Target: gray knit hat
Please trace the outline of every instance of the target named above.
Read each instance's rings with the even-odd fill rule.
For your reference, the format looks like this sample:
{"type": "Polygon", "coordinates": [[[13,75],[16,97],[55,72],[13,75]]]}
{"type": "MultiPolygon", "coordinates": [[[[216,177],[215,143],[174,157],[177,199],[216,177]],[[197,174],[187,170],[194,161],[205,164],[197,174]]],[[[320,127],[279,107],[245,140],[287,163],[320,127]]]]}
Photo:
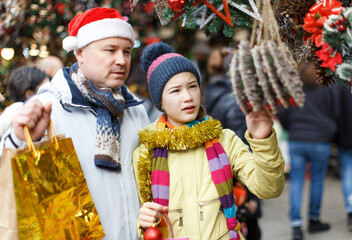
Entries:
{"type": "Polygon", "coordinates": [[[167,44],[160,42],[149,45],[150,46],[146,47],[141,58],[141,63],[143,68],[147,73],[147,78],[149,87],[149,91],[151,99],[155,106],[160,109],[160,105],[162,93],[165,85],[170,78],[179,73],[184,72],[189,72],[193,73],[196,77],[199,85],[201,84],[200,75],[199,71],[190,60],[175,52],[173,48],[167,44]]]}

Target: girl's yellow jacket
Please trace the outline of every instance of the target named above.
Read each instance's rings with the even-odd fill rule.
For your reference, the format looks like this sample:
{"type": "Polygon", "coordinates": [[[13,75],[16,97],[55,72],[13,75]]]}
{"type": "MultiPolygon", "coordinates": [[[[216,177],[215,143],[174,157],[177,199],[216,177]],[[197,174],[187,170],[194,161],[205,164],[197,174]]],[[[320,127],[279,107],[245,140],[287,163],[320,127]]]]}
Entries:
{"type": "MultiPolygon", "coordinates": [[[[191,149],[184,151],[168,151],[168,160],[170,175],[169,204],[169,211],[168,215],[172,223],[175,237],[187,237],[191,240],[206,240],[229,239],[225,216],[222,210],[220,200],[211,176],[208,162],[204,146],[195,149],[191,149]]],[[[233,176],[249,188],[249,190],[260,198],[265,199],[274,198],[280,196],[284,186],[284,160],[279,149],[276,136],[274,129],[270,137],[266,139],[251,139],[248,130],[245,135],[254,153],[250,153],[248,148],[234,132],[228,129],[224,129],[219,141],[229,157],[233,171],[233,176]]],[[[137,161],[139,154],[139,147],[133,152],[133,164],[135,175],[137,171],[137,161]]],[[[145,128],[150,130],[155,129],[156,121],[145,128]]],[[[139,179],[137,178],[137,187],[140,191],[139,179]]],[[[139,231],[139,237],[142,238],[142,231],[139,231]]]]}

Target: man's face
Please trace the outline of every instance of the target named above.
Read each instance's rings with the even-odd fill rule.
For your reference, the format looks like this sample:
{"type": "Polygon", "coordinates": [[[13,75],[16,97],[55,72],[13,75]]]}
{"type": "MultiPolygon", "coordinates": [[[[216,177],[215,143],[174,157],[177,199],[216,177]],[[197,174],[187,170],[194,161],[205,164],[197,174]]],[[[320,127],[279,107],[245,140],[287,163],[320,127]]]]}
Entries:
{"type": "Polygon", "coordinates": [[[108,88],[115,89],[122,86],[129,75],[131,63],[131,52],[133,47],[131,41],[127,39],[118,37],[113,37],[92,42],[88,45],[76,51],[76,56],[80,68],[85,77],[93,83],[96,88],[108,88]]]}

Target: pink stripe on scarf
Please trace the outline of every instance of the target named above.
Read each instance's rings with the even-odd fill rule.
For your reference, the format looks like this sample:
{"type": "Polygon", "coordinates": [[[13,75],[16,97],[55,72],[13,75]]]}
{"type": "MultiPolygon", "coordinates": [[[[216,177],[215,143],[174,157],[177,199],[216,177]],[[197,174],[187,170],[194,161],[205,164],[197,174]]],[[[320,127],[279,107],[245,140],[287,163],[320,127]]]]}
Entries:
{"type": "Polygon", "coordinates": [[[218,169],[220,170],[212,171],[211,174],[214,184],[218,184],[226,182],[227,180],[225,176],[224,171],[223,169],[218,169]]]}
{"type": "Polygon", "coordinates": [[[156,170],[151,173],[152,185],[160,185],[169,186],[169,172],[167,172],[160,170],[156,170]],[[155,182],[154,179],[157,179],[155,182]]]}

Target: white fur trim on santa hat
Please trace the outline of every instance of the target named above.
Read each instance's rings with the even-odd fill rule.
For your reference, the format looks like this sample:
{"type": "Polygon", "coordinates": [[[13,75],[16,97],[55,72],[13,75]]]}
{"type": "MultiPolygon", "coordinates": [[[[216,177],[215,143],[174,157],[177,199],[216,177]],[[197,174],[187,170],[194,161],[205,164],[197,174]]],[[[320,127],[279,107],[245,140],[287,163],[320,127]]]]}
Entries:
{"type": "Polygon", "coordinates": [[[71,36],[67,37],[63,40],[63,48],[67,51],[76,50],[81,48],[95,41],[111,37],[120,37],[129,39],[132,43],[133,47],[135,43],[133,27],[130,24],[123,20],[115,18],[107,18],[101,20],[92,22],[81,27],[75,37],[71,36]]]}
{"type": "Polygon", "coordinates": [[[68,52],[70,52],[72,50],[77,49],[77,41],[76,37],[71,36],[67,36],[69,37],[64,38],[62,44],[63,42],[63,49],[67,51],[68,52]]]}

